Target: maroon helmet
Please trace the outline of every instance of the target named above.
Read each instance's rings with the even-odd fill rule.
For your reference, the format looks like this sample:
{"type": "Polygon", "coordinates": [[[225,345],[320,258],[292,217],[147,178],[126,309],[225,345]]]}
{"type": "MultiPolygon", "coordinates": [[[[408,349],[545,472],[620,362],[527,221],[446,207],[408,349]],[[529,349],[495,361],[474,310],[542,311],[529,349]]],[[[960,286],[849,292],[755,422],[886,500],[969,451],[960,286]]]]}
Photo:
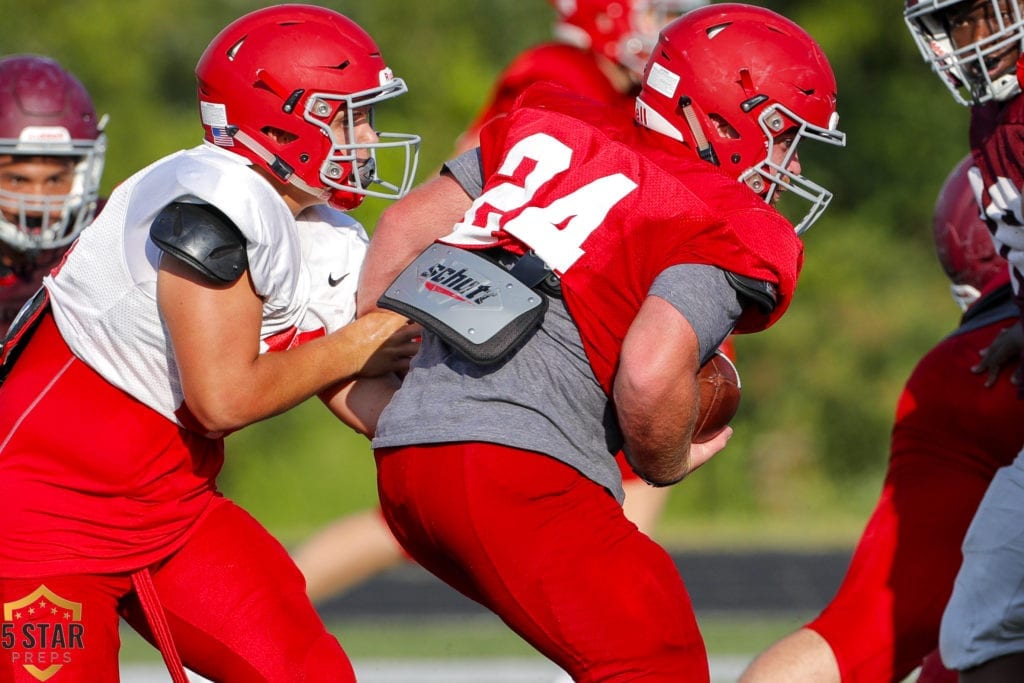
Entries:
{"type": "Polygon", "coordinates": [[[68,158],[74,164],[67,190],[57,194],[33,192],[28,193],[0,184],[0,240],[20,251],[51,249],[69,244],[94,216],[97,206],[99,186],[105,158],[106,140],[103,133],[106,117],[98,118],[89,94],[79,80],[52,59],[35,55],[16,55],[0,59],[0,159],[6,163],[19,161],[19,157],[33,158],[38,157],[68,158]]]}
{"type": "Polygon", "coordinates": [[[989,229],[982,218],[969,178],[969,172],[973,165],[972,157],[968,154],[950,173],[940,190],[933,214],[933,237],[939,261],[951,282],[951,290],[954,299],[963,311],[979,297],[980,293],[993,278],[1007,271],[1007,263],[996,251],[989,229]]]}

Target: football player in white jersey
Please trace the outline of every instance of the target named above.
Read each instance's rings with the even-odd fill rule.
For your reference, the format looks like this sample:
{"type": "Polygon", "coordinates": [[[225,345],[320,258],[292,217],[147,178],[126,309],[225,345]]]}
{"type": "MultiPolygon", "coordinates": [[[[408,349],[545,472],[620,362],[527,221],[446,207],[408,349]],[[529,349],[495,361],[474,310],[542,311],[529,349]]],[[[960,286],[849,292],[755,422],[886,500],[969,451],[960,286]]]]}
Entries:
{"type": "Polygon", "coordinates": [[[412,183],[420,138],[376,131],[373,107],[407,91],[387,67],[374,40],[353,21],[332,10],[308,5],[280,5],[251,12],[227,26],[208,46],[195,69],[205,142],[161,159],[119,184],[98,219],[79,237],[65,260],[15,322],[4,352],[0,412],[0,600],[13,616],[5,617],[4,634],[14,636],[0,669],[0,680],[30,683],[57,665],[62,681],[118,681],[119,614],[159,647],[176,683],[186,681],[183,666],[216,681],[355,681],[351,662],[306,598],[303,578],[281,545],[247,513],[217,491],[216,478],[223,464],[224,435],[319,395],[346,424],[367,435],[415,350],[420,329],[399,315],[381,312],[355,320],[357,280],[368,237],[360,225],[341,211],[355,207],[367,196],[398,198],[412,183]],[[378,162],[397,156],[399,181],[382,179],[378,162]],[[62,637],[41,642],[42,624],[62,637]]]}

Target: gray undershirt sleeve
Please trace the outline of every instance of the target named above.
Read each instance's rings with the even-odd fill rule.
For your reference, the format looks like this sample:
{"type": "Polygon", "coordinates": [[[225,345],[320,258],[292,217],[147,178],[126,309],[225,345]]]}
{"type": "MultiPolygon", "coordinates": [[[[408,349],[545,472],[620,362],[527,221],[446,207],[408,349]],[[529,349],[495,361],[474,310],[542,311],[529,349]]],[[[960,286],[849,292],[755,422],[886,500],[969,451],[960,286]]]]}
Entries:
{"type": "Polygon", "coordinates": [[[446,162],[442,167],[441,172],[450,176],[460,184],[470,198],[475,199],[482,194],[484,179],[482,175],[482,166],[479,146],[462,154],[446,162]]]}
{"type": "Polygon", "coordinates": [[[693,328],[699,340],[701,363],[706,362],[717,348],[731,332],[743,310],[741,303],[736,291],[729,283],[723,270],[715,266],[699,264],[680,264],[667,269],[660,274],[650,288],[649,294],[666,300],[684,316],[693,328]]]}

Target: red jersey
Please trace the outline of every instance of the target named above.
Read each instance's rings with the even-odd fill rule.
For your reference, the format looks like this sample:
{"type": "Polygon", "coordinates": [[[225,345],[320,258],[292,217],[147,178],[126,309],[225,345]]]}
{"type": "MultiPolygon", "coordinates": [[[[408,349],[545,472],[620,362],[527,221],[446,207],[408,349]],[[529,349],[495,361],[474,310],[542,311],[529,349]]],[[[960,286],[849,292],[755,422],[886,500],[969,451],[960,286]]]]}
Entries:
{"type": "Polygon", "coordinates": [[[622,93],[616,89],[598,65],[597,57],[592,51],[562,43],[547,43],[525,50],[501,73],[488,101],[467,131],[477,133],[492,118],[509,112],[518,96],[532,84],[546,81],[560,84],[572,89],[578,95],[599,101],[632,113],[635,101],[636,92],[622,93]]]}
{"type": "Polygon", "coordinates": [[[788,308],[802,262],[802,245],[790,223],[748,188],[719,170],[679,143],[635,124],[626,112],[581,97],[549,83],[529,88],[511,114],[488,123],[481,136],[484,191],[445,242],[470,248],[500,246],[522,253],[524,246],[533,250],[561,277],[562,292],[584,342],[590,364],[605,390],[609,392],[624,336],[657,275],[676,264],[707,264],[769,284],[778,302],[771,312],[749,305],[735,328],[740,332],[755,332],[772,324],[788,308]]]}

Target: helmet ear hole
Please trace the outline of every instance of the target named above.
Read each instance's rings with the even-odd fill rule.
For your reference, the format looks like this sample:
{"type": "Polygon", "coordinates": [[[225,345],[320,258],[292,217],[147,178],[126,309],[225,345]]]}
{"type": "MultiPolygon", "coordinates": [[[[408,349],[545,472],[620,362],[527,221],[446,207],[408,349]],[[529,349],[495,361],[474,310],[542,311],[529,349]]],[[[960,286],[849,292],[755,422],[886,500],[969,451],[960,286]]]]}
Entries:
{"type": "Polygon", "coordinates": [[[299,138],[299,136],[279,128],[271,126],[266,126],[261,129],[262,133],[275,142],[280,145],[285,145],[295,141],[299,138]]]}
{"type": "MultiPolygon", "coordinates": [[[[725,139],[740,139],[739,131],[721,116],[717,114],[708,114],[709,120],[713,123],[719,137],[725,139]]],[[[734,158],[739,156],[737,153],[734,158]]]]}

